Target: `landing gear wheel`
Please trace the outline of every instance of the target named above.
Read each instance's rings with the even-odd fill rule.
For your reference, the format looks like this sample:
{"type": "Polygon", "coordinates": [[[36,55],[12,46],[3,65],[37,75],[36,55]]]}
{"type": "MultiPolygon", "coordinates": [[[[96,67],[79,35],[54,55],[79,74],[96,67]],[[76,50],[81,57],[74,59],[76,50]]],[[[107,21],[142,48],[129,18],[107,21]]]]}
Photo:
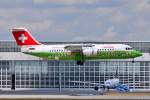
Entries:
{"type": "Polygon", "coordinates": [[[84,62],[82,61],[77,61],[77,65],[84,65],[84,62]]]}
{"type": "Polygon", "coordinates": [[[132,61],[133,64],[135,62],[133,58],[132,61]]]}

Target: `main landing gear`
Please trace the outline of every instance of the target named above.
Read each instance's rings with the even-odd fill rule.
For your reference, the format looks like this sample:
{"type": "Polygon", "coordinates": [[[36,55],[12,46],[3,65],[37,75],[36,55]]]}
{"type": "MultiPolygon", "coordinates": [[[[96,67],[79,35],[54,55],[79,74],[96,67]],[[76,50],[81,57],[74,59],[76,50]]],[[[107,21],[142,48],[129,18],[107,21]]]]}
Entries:
{"type": "Polygon", "coordinates": [[[132,62],[133,64],[135,61],[133,57],[132,62]]]}

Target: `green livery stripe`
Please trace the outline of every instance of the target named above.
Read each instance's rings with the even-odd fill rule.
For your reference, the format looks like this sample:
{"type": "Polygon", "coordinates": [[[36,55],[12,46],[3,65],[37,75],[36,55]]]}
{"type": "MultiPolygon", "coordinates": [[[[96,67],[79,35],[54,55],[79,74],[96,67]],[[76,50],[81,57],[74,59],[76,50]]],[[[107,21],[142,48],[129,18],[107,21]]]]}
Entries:
{"type": "Polygon", "coordinates": [[[68,56],[66,52],[34,52],[30,53],[27,53],[34,56],[41,57],[47,59],[51,59],[49,60],[60,58],[58,59],[64,60],[62,59],[67,60],[74,59],[76,58],[72,56],[68,56]]]}
{"type": "MultiPolygon", "coordinates": [[[[101,52],[98,52],[97,57],[100,59],[121,59],[134,58],[134,53],[133,52],[125,51],[111,51],[113,52],[109,51],[105,51],[101,52]]],[[[136,55],[135,54],[135,56],[136,56],[136,55]]]]}
{"type": "Polygon", "coordinates": [[[77,52],[73,55],[69,55],[68,53],[64,52],[36,52],[26,53],[34,56],[41,57],[47,59],[53,60],[57,59],[64,60],[80,60],[80,61],[88,59],[88,60],[93,59],[124,59],[133,58],[143,55],[138,51],[134,50],[132,51],[101,51],[96,54],[98,55],[85,56],[81,56],[83,55],[79,52],[77,52]]]}

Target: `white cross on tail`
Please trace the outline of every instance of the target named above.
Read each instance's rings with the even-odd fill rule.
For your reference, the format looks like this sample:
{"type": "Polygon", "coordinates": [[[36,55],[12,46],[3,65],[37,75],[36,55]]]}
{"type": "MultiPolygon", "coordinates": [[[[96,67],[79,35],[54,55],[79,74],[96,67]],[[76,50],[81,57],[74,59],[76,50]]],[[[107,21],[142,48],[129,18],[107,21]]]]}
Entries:
{"type": "Polygon", "coordinates": [[[29,38],[27,37],[23,34],[20,34],[22,35],[18,38],[23,44],[25,41],[26,40],[29,38]]]}

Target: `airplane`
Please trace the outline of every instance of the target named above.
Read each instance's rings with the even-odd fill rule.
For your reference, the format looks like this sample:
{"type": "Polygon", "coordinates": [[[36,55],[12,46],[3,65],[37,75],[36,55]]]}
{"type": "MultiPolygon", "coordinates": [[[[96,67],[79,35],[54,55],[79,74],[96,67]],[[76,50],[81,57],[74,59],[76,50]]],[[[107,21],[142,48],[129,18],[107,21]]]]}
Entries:
{"type": "Polygon", "coordinates": [[[118,78],[114,78],[110,79],[107,79],[106,82],[105,80],[103,84],[99,83],[86,82],[82,81],[73,81],[71,82],[76,83],[87,84],[94,85],[94,88],[92,88],[96,91],[99,91],[103,93],[105,92],[109,92],[110,89],[115,90],[117,92],[123,93],[128,92],[130,92],[130,90],[129,86],[132,85],[143,84],[141,83],[130,83],[124,84],[120,83],[120,79],[118,78]]]}
{"type": "Polygon", "coordinates": [[[58,44],[52,45],[46,45],[38,42],[29,32],[26,28],[13,28],[12,31],[12,33],[18,45],[21,49],[21,52],[27,54],[43,58],[43,59],[52,60],[75,60],[78,66],[79,65],[84,65],[84,63],[86,60],[103,59],[126,59],[138,57],[143,55],[142,54],[140,51],[134,50],[131,46],[123,44],[62,44],[56,45],[58,44]]]}
{"type": "Polygon", "coordinates": [[[76,83],[80,83],[85,84],[94,85],[94,90],[96,91],[100,91],[102,93],[107,92],[111,89],[116,91],[117,92],[123,93],[130,92],[130,90],[129,86],[136,85],[145,84],[146,82],[131,83],[127,83],[123,84],[120,82],[124,80],[119,79],[118,74],[118,67],[117,67],[115,76],[114,77],[110,79],[106,79],[103,84],[99,83],[95,83],[83,81],[72,81],[70,82],[76,83]]]}

